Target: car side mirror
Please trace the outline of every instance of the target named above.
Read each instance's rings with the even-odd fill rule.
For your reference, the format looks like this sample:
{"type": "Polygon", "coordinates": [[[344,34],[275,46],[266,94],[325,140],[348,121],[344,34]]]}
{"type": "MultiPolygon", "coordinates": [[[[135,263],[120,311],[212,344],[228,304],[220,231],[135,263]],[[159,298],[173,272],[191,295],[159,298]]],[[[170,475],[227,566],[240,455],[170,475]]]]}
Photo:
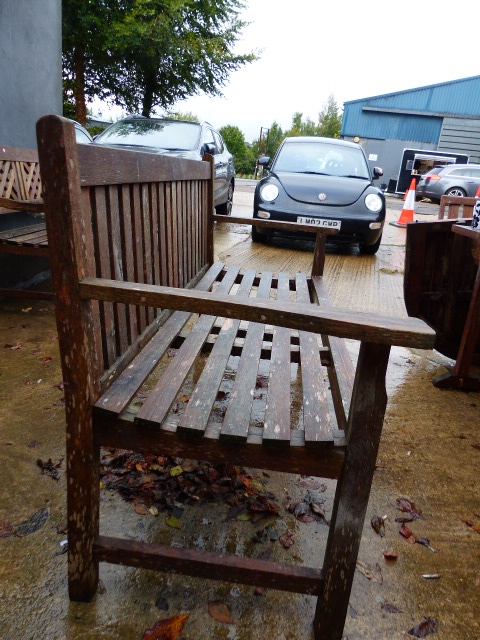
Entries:
{"type": "Polygon", "coordinates": [[[214,156],[216,152],[216,146],[212,143],[205,143],[203,146],[202,151],[202,155],[207,154],[214,156]]]}
{"type": "Polygon", "coordinates": [[[383,176],[383,169],[379,167],[374,167],[373,172],[373,179],[376,179],[382,176],[383,176]]]}
{"type": "Polygon", "coordinates": [[[262,156],[258,158],[258,164],[263,167],[267,168],[270,162],[270,157],[268,156],[262,156]]]}

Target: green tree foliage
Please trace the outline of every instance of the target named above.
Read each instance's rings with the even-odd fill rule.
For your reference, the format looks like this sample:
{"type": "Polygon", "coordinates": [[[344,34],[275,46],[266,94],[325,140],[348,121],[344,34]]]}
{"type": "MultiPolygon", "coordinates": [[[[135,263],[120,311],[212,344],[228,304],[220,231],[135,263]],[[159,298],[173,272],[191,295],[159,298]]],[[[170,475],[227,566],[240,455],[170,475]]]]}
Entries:
{"type": "Polygon", "coordinates": [[[236,161],[245,155],[246,144],[243,132],[237,126],[231,125],[222,126],[219,131],[227,146],[236,161]]]}
{"type": "Polygon", "coordinates": [[[202,92],[211,95],[221,95],[221,89],[233,71],[257,58],[256,53],[234,54],[233,48],[245,24],[238,16],[244,7],[243,0],[104,0],[95,3],[90,0],[63,0],[63,50],[64,80],[67,92],[75,102],[77,120],[84,122],[86,114],[85,101],[97,97],[106,99],[130,111],[149,116],[155,107],[167,109],[180,99],[202,92]]]}
{"type": "Polygon", "coordinates": [[[323,107],[322,111],[319,114],[318,135],[326,137],[339,138],[341,129],[342,120],[342,116],[333,95],[330,95],[327,102],[323,107]]]}
{"type": "Polygon", "coordinates": [[[190,112],[167,112],[166,117],[170,119],[186,121],[193,122],[200,122],[199,118],[194,114],[190,112]]]}
{"type": "Polygon", "coordinates": [[[319,114],[318,123],[316,124],[308,117],[304,120],[302,112],[297,112],[293,115],[291,128],[285,133],[285,137],[290,136],[318,136],[338,138],[340,134],[342,118],[338,107],[333,95],[330,95],[319,114]]]}
{"type": "Polygon", "coordinates": [[[267,151],[266,155],[272,158],[275,154],[280,144],[284,138],[285,134],[278,123],[274,121],[271,126],[269,130],[267,147],[267,151]]]}
{"type": "Polygon", "coordinates": [[[256,159],[256,154],[254,149],[246,144],[243,132],[236,125],[224,125],[219,131],[234,159],[235,168],[237,175],[253,175],[255,169],[256,159]]]}

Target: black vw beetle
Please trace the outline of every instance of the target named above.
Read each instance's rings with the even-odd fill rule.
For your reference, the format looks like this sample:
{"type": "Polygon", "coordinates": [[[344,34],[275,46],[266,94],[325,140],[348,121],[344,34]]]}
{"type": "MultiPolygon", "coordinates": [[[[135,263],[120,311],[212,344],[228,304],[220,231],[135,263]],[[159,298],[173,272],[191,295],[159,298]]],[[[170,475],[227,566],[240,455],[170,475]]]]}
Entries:
{"type": "MultiPolygon", "coordinates": [[[[266,156],[259,158],[259,163],[268,169],[268,175],[260,180],[256,187],[254,199],[254,218],[296,222],[321,226],[340,230],[331,241],[338,243],[358,243],[361,253],[375,254],[380,246],[386,211],[385,197],[382,191],[373,185],[373,180],[384,174],[380,168],[374,168],[372,176],[362,147],[358,144],[335,139],[318,137],[290,137],[283,141],[272,162],[266,156]]],[[[265,243],[269,238],[264,229],[252,227],[252,241],[265,243]]]]}

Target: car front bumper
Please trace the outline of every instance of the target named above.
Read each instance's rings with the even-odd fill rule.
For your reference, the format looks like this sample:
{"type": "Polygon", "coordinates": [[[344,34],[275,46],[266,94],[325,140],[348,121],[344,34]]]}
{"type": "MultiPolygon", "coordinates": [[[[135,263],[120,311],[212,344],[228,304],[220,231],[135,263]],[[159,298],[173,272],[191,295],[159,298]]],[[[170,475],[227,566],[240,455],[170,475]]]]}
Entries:
{"type": "MultiPolygon", "coordinates": [[[[372,245],[378,240],[382,233],[385,219],[385,212],[383,211],[377,214],[365,215],[353,213],[347,217],[340,207],[336,212],[319,212],[317,207],[307,207],[301,211],[295,211],[281,210],[274,205],[267,203],[261,203],[254,210],[253,218],[268,219],[278,221],[297,222],[297,217],[304,217],[319,218],[327,220],[341,220],[341,230],[332,238],[332,242],[338,244],[349,244],[358,243],[364,245],[372,245]],[[372,224],[380,228],[370,228],[372,224]],[[258,215],[261,211],[265,215],[258,215]]],[[[311,234],[299,232],[293,233],[275,232],[299,238],[311,238],[311,234]]],[[[259,233],[265,233],[265,229],[258,229],[259,233]]]]}

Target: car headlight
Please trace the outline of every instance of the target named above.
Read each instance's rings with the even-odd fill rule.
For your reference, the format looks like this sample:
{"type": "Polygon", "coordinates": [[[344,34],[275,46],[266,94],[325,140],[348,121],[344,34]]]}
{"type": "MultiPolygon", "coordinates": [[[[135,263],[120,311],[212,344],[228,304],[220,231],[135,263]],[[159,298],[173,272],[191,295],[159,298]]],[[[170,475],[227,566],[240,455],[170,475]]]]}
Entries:
{"type": "Polygon", "coordinates": [[[370,193],[365,198],[365,204],[367,208],[371,211],[376,213],[382,210],[383,204],[382,200],[378,194],[370,193]]]}
{"type": "Polygon", "coordinates": [[[275,184],[269,183],[265,185],[260,189],[260,196],[263,201],[271,202],[277,198],[279,192],[278,188],[275,184]]]}

